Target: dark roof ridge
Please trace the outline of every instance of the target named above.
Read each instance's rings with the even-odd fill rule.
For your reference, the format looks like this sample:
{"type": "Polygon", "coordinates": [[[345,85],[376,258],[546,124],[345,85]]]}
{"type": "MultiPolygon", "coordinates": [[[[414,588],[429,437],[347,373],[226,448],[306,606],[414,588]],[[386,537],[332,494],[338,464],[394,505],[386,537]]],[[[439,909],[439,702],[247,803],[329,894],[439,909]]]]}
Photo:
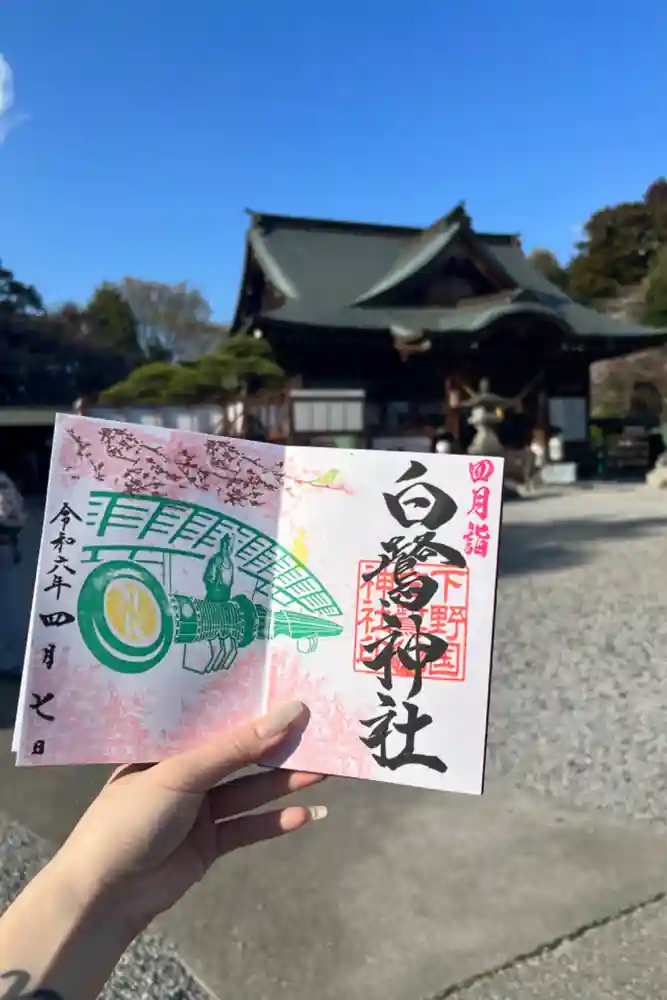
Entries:
{"type": "MultiPolygon", "coordinates": [[[[419,227],[383,223],[336,219],[328,219],[306,216],[299,216],[287,214],[260,212],[246,208],[246,213],[250,216],[253,225],[261,225],[263,221],[291,224],[311,228],[328,228],[336,231],[365,230],[370,232],[412,236],[424,233],[446,220],[448,215],[441,216],[434,223],[419,227]]],[[[520,235],[516,233],[492,233],[476,231],[471,224],[471,230],[477,238],[486,242],[510,245],[521,245],[520,235]]]]}
{"type": "Polygon", "coordinates": [[[522,248],[521,239],[520,234],[485,233],[474,230],[473,231],[476,238],[485,242],[506,245],[515,245],[522,248]]]}
{"type": "Polygon", "coordinates": [[[416,235],[424,231],[424,227],[412,227],[377,223],[304,217],[271,213],[257,212],[247,209],[247,213],[251,217],[253,226],[261,226],[264,222],[273,223],[292,224],[296,227],[319,229],[330,229],[336,231],[364,231],[405,236],[416,235]]]}

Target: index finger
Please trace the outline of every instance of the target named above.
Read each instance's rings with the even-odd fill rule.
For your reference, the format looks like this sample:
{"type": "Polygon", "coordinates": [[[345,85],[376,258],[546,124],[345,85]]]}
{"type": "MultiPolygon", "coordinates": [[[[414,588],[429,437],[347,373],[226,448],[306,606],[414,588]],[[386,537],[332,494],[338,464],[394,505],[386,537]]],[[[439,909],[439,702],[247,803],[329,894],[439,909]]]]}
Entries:
{"type": "Polygon", "coordinates": [[[305,721],[307,709],[301,701],[292,701],[275,708],[266,715],[222,734],[220,738],[174,756],[156,765],[150,772],[152,779],[169,788],[184,793],[203,794],[234,772],[258,761],[270,750],[277,746],[300,721],[305,721]]]}

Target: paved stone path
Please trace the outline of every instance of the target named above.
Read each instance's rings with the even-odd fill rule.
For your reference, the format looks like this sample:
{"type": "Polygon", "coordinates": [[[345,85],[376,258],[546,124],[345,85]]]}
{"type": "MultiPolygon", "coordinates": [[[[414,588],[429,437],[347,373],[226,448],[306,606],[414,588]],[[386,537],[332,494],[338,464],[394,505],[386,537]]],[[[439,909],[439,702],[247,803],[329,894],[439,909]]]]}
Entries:
{"type": "MultiPolygon", "coordinates": [[[[138,991],[155,998],[194,989],[182,960],[220,996],[334,1000],[361,995],[367,1000],[419,1000],[453,995],[465,1000],[647,997],[667,994],[665,934],[667,877],[667,759],[663,751],[667,696],[665,589],[667,558],[667,508],[663,494],[640,489],[608,487],[506,505],[490,732],[489,793],[481,800],[336,780],[325,785],[331,816],[324,824],[284,841],[230,857],[159,924],[177,946],[180,957],[151,936],[122,971],[138,991]]],[[[0,810],[22,825],[6,825],[0,867],[13,886],[44,847],[33,835],[58,843],[103,779],[104,769],[14,770],[7,752],[14,685],[0,685],[0,810]]],[[[30,602],[29,574],[24,570],[24,596],[14,600],[30,602]]]]}

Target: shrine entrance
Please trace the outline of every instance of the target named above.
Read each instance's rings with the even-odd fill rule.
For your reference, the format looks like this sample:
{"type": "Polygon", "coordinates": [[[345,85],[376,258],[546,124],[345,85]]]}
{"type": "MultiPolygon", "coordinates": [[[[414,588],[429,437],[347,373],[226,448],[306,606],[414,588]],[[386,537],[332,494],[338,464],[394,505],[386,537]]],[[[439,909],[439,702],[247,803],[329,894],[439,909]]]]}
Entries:
{"type": "Polygon", "coordinates": [[[484,330],[448,381],[450,414],[448,422],[459,450],[466,451],[474,435],[474,430],[468,423],[472,409],[482,407],[497,418],[496,430],[501,443],[509,449],[516,450],[528,447],[534,434],[546,445],[551,425],[550,398],[565,395],[587,398],[588,364],[584,355],[569,349],[566,331],[549,317],[543,320],[534,316],[517,314],[497,321],[484,330]]]}

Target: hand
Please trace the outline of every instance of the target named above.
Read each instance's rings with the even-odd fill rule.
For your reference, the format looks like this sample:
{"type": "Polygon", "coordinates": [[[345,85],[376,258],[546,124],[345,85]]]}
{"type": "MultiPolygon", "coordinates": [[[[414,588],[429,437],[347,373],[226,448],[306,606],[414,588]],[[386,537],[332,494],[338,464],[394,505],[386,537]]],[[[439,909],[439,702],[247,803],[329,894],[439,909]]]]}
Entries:
{"type": "Polygon", "coordinates": [[[237,848],[295,831],[326,815],[325,807],[308,809],[298,805],[254,815],[249,812],[294,791],[305,789],[323,780],[323,775],[272,769],[219,784],[240,768],[257,762],[307,719],[307,709],[299,702],[290,702],[258,720],[221,735],[220,739],[153,765],[128,765],[117,770],[81,820],[52,863],[67,882],[87,900],[105,901],[116,915],[121,912],[133,937],[155,917],[175,903],[192,885],[201,879],[217,858],[237,848]]]}

